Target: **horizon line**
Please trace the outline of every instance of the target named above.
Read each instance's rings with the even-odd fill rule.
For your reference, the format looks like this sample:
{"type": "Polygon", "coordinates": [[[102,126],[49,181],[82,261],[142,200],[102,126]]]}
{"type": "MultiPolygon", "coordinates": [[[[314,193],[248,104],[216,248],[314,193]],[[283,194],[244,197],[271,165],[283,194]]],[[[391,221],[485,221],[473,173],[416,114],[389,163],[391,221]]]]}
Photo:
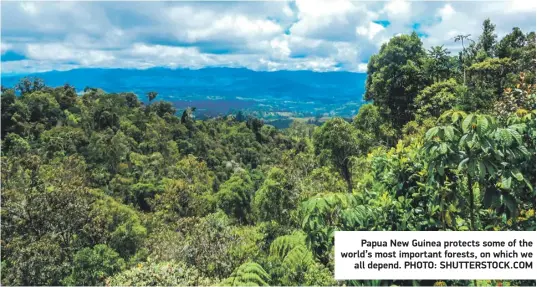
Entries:
{"type": "Polygon", "coordinates": [[[318,74],[327,73],[342,73],[363,74],[367,74],[367,71],[362,72],[358,71],[338,70],[310,70],[306,69],[298,70],[281,69],[273,70],[256,70],[245,67],[236,67],[214,66],[209,66],[197,68],[189,67],[176,67],[154,66],[156,67],[140,68],[133,68],[125,67],[127,68],[115,67],[79,67],[70,69],[60,70],[54,69],[50,70],[26,73],[4,73],[0,66],[0,77],[7,77],[28,76],[40,74],[51,73],[57,72],[55,73],[69,72],[79,70],[113,70],[136,71],[143,71],[154,70],[158,69],[175,71],[176,70],[188,70],[193,71],[215,69],[224,69],[243,70],[247,70],[253,72],[265,73],[286,72],[303,72],[320,73],[318,74]]]}

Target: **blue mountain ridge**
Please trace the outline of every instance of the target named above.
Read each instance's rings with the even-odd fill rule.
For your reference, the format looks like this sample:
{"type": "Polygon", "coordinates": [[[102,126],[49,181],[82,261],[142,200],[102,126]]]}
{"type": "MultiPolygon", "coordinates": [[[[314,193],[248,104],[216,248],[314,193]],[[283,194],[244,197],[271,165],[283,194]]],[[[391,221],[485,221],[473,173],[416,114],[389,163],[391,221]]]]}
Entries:
{"type": "Polygon", "coordinates": [[[266,117],[283,114],[301,117],[320,115],[349,117],[354,115],[363,102],[362,98],[367,74],[346,72],[280,71],[267,72],[263,71],[254,71],[243,68],[205,68],[196,70],[184,69],[153,68],[144,70],[128,69],[84,68],[65,71],[52,71],[27,75],[17,75],[1,74],[1,84],[6,87],[12,87],[24,76],[33,76],[42,78],[48,86],[58,86],[68,83],[80,91],[87,87],[101,88],[107,92],[134,92],[143,102],[147,101],[145,95],[149,91],[159,92],[158,100],[172,101],[179,110],[194,105],[198,110],[198,114],[212,116],[229,113],[238,110],[244,110],[266,117]]]}

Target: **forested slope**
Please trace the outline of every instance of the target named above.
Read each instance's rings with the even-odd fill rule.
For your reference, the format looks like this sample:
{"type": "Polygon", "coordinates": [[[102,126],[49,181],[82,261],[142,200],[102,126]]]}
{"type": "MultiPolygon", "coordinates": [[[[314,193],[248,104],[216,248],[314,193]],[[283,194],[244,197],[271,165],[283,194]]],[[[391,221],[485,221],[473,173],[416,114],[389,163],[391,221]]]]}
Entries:
{"type": "MultiPolygon", "coordinates": [[[[454,56],[442,47],[425,48],[416,34],[395,36],[369,62],[365,97],[373,102],[362,107],[351,123],[336,117],[318,127],[296,122],[287,130],[278,130],[257,119],[233,116],[195,121],[189,108],[178,117],[172,104],[160,101],[155,93],[148,94],[151,104],[143,105],[133,93],[108,94],[90,87],[79,97],[72,86],[50,88],[37,79],[24,79],[13,88],[2,87],[2,212],[2,285],[281,285],[474,284],[466,281],[367,281],[333,281],[333,233],[337,230],[535,230],[535,32],[525,33],[516,28],[502,39],[497,39],[492,22],[483,23],[483,33],[473,41],[463,34],[458,39],[465,49],[454,56]]],[[[499,282],[476,281],[485,285],[499,282]]],[[[536,284],[518,281],[511,284],[536,284]]]]}

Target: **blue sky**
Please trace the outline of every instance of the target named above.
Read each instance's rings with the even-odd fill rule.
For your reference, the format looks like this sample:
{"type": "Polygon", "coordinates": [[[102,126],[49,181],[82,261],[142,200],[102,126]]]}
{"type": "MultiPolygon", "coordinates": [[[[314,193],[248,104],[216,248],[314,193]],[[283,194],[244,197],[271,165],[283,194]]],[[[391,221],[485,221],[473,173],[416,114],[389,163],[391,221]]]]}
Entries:
{"type": "Polygon", "coordinates": [[[482,21],[489,16],[496,25],[498,36],[503,36],[516,25],[525,32],[536,31],[536,1],[518,0],[514,1],[432,2],[396,0],[373,2],[338,0],[323,1],[311,0],[271,2],[5,2],[1,1],[1,66],[3,74],[64,70],[83,67],[122,68],[134,68],[141,69],[153,67],[187,68],[220,67],[243,67],[255,70],[282,70],[345,71],[364,72],[369,58],[391,37],[400,33],[418,32],[426,47],[443,44],[454,53],[461,48],[451,39],[458,34],[471,34],[475,40],[480,33],[482,21]]]}

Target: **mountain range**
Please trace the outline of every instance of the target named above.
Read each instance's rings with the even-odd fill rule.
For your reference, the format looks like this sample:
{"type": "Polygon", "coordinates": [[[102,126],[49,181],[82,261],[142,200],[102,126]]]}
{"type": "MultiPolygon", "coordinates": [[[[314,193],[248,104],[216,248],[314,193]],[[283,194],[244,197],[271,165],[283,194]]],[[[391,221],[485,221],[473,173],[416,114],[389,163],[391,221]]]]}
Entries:
{"type": "Polygon", "coordinates": [[[86,68],[66,71],[52,71],[28,75],[1,75],[2,86],[12,87],[24,76],[30,76],[42,78],[48,86],[58,86],[68,83],[81,92],[87,87],[101,88],[107,92],[134,92],[143,102],[147,101],[145,95],[149,90],[158,92],[157,100],[171,101],[180,110],[190,106],[196,106],[198,115],[211,116],[227,114],[238,110],[242,110],[263,118],[295,117],[300,118],[316,116],[337,116],[350,117],[354,115],[362,103],[366,74],[346,72],[279,71],[267,72],[254,71],[242,68],[207,68],[195,70],[184,69],[153,68],[144,70],[130,69],[117,69],[86,68]]]}

